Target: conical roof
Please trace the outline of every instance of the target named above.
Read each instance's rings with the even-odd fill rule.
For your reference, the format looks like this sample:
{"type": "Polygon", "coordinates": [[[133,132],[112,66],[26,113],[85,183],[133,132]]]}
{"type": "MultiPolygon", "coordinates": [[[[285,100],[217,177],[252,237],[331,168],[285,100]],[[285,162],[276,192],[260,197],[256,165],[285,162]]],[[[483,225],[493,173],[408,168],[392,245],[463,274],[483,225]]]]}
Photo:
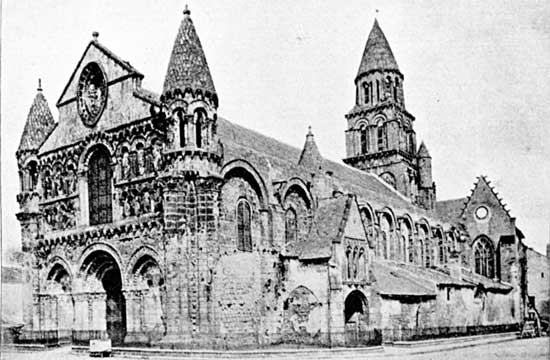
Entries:
{"type": "Polygon", "coordinates": [[[315,171],[319,170],[322,165],[323,159],[314,140],[314,136],[311,130],[311,127],[309,127],[308,132],[305,143],[298,162],[298,165],[303,166],[310,170],[315,171]]]}
{"type": "Polygon", "coordinates": [[[45,97],[42,92],[40,81],[37,93],[30,109],[17,152],[38,150],[55,126],[55,122],[45,97]]]}
{"type": "Polygon", "coordinates": [[[418,157],[425,158],[429,158],[431,157],[427,148],[424,142],[421,142],[421,144],[419,147],[417,154],[418,157]]]}
{"type": "Polygon", "coordinates": [[[169,91],[173,91],[178,88],[182,90],[189,87],[194,90],[199,89],[205,92],[216,93],[212,78],[202,46],[190,16],[190,11],[186,8],[184,12],[184,17],[180,25],[178,33],[175,40],[166,75],[163,88],[163,94],[169,91]]]}
{"type": "Polygon", "coordinates": [[[377,21],[376,18],[368,38],[363,54],[357,76],[358,77],[363,74],[373,70],[394,70],[399,71],[398,66],[388,42],[377,21]]]}

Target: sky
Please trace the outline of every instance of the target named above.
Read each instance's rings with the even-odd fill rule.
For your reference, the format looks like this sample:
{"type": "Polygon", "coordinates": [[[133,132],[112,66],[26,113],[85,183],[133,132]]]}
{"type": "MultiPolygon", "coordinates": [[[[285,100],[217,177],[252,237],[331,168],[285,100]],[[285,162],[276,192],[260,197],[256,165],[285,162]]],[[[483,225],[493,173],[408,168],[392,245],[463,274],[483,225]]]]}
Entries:
{"type": "MultiPolygon", "coordinates": [[[[353,107],[355,94],[354,80],[369,32],[376,16],[389,42],[405,80],[404,85],[406,108],[417,118],[414,124],[419,144],[423,139],[431,153],[438,200],[468,196],[478,175],[487,175],[526,236],[526,244],[544,253],[550,235],[550,104],[550,2],[544,1],[299,1],[189,1],[188,5],[207,58],[220,101],[219,115],[301,149],[307,129],[311,124],[319,150],[327,158],[340,161],[345,155],[345,114],[353,107]]],[[[15,154],[28,112],[35,95],[39,77],[55,119],[58,115],[55,104],[95,30],[99,32],[99,41],[145,75],[143,87],[160,93],[185,1],[116,1],[6,0],[2,2],[1,95],[2,240],[4,250],[20,246],[20,227],[14,215],[19,211],[16,199],[19,187],[15,154]]]]}

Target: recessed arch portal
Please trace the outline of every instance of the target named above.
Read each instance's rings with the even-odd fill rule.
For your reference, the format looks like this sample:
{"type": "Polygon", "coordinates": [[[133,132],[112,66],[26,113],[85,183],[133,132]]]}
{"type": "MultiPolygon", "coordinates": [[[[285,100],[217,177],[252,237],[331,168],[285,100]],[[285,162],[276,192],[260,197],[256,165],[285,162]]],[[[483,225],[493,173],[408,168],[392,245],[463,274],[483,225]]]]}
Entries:
{"type": "Polygon", "coordinates": [[[103,250],[96,250],[88,255],[81,264],[80,271],[86,283],[93,283],[94,279],[99,281],[106,294],[106,304],[105,311],[106,329],[112,342],[116,345],[122,343],[126,334],[126,319],[125,300],[122,291],[122,280],[121,271],[117,262],[111,254],[103,250]]]}

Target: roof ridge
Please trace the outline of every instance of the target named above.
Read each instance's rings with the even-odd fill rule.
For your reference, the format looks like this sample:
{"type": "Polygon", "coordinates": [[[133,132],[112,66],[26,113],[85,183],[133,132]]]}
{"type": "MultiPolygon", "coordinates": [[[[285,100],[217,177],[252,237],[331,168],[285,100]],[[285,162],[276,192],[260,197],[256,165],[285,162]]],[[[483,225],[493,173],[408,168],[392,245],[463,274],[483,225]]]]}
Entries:
{"type": "Polygon", "coordinates": [[[98,41],[96,36],[93,37],[95,38],[91,40],[85,48],[68,80],[59,97],[56,103],[56,106],[60,106],[65,95],[70,85],[75,77],[77,72],[81,65],[89,49],[92,45],[102,52],[132,74],[134,74],[141,78],[144,78],[144,75],[140,72],[128,62],[124,60],[98,41]]]}

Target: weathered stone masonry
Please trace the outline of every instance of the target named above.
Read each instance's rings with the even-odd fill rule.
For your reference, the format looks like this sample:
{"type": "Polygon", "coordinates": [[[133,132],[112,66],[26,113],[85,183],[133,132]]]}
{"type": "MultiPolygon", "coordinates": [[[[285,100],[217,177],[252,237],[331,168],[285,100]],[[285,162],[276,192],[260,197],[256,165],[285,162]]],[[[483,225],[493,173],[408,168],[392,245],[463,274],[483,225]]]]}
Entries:
{"type": "Polygon", "coordinates": [[[417,148],[412,115],[405,110],[403,79],[386,39],[376,21],[370,34],[356,80],[357,89],[354,108],[347,114],[346,165],[323,159],[309,130],[303,150],[299,150],[218,117],[219,99],[189,11],[185,11],[174,45],[161,95],[141,88],[142,74],[102,45],[94,34],[58,102],[59,120],[55,122],[40,87],[29,114],[17,155],[21,181],[19,217],[31,298],[25,301],[25,332],[48,330],[70,331],[75,342],[106,335],[115,343],[191,347],[259,346],[284,343],[342,346],[366,343],[369,332],[379,328],[388,339],[429,328],[517,324],[525,310],[525,290],[520,283],[525,274],[521,233],[485,177],[479,177],[470,197],[437,202],[431,171],[431,157],[424,142],[417,148]]]}

